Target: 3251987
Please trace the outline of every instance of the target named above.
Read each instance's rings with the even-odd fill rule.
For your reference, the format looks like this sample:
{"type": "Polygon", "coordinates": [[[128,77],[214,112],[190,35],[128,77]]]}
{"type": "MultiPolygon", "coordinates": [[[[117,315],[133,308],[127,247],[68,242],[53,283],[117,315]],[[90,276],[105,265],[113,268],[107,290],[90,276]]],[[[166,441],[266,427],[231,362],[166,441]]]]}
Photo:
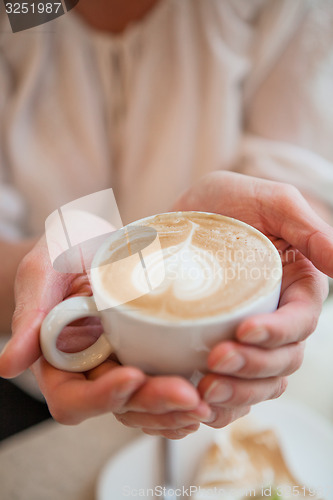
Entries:
{"type": "Polygon", "coordinates": [[[44,3],[40,2],[6,2],[5,6],[7,14],[39,14],[57,14],[62,7],[62,3],[60,2],[51,3],[51,2],[44,3]]]}

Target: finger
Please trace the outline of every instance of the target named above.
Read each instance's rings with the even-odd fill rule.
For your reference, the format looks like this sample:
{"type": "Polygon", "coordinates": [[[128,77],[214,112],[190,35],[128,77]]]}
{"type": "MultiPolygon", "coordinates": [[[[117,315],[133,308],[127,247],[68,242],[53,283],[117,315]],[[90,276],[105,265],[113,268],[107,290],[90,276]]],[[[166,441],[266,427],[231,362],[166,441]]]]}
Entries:
{"type": "Polygon", "coordinates": [[[36,361],[41,354],[39,342],[39,332],[41,324],[46,315],[43,311],[33,310],[26,313],[14,335],[6,345],[0,356],[0,376],[6,378],[14,378],[36,361]]]}
{"type": "MultiPolygon", "coordinates": [[[[91,346],[99,338],[103,331],[101,324],[90,324],[79,326],[74,326],[70,325],[64,328],[64,329],[59,336],[56,343],[56,347],[61,351],[69,353],[78,352],[91,346]]],[[[90,318],[94,320],[96,318],[90,318]]]]}
{"type": "Polygon", "coordinates": [[[207,362],[209,369],[213,372],[226,375],[230,374],[236,377],[249,379],[260,378],[264,378],[289,375],[299,369],[302,363],[304,355],[304,343],[296,343],[274,349],[265,349],[252,346],[243,345],[236,342],[223,342],[214,347],[209,355],[207,362]]]}
{"type": "Polygon", "coordinates": [[[63,299],[74,276],[57,273],[52,269],[44,237],[22,261],[18,269],[15,287],[16,306],[12,326],[12,336],[0,358],[0,376],[7,378],[16,376],[27,368],[38,359],[41,353],[39,343],[39,333],[41,324],[49,310],[63,299]]]}
{"type": "Polygon", "coordinates": [[[238,379],[233,377],[219,376],[213,374],[209,374],[200,381],[198,388],[199,393],[205,402],[214,406],[216,405],[230,408],[244,406],[250,406],[259,402],[279,397],[285,390],[287,386],[287,379],[284,377],[274,377],[263,379],[248,380],[244,379],[238,379]]]}
{"type": "Polygon", "coordinates": [[[258,345],[269,348],[273,348],[302,341],[308,337],[314,330],[320,315],[323,301],[327,293],[327,280],[309,261],[302,257],[302,259],[285,267],[284,282],[279,307],[274,313],[270,314],[257,315],[243,322],[236,331],[236,339],[247,344],[258,345]]]}
{"type": "Polygon", "coordinates": [[[298,249],[305,256],[321,271],[329,276],[333,277],[333,228],[322,219],[316,213],[297,189],[290,185],[281,185],[281,187],[272,198],[272,203],[268,203],[263,209],[263,215],[267,229],[272,235],[280,237],[298,249]]]}
{"type": "Polygon", "coordinates": [[[128,402],[126,406],[126,411],[131,411],[148,413],[161,414],[172,411],[183,410],[195,410],[200,402],[199,396],[194,386],[186,380],[180,377],[157,376],[159,377],[149,377],[144,385],[134,395],[128,402]]]}
{"type": "Polygon", "coordinates": [[[108,359],[104,362],[96,367],[84,373],[85,377],[89,380],[95,380],[99,378],[110,371],[111,369],[118,368],[121,366],[114,354],[113,352],[108,359]]]}
{"type": "Polygon", "coordinates": [[[142,430],[145,434],[162,436],[168,439],[174,439],[172,440],[181,439],[192,433],[197,431],[200,426],[200,424],[195,424],[181,429],[171,430],[167,430],[161,429],[157,430],[146,428],[142,428],[142,430]]]}
{"type": "Polygon", "coordinates": [[[132,427],[155,429],[177,429],[197,424],[203,421],[209,421],[212,417],[212,412],[207,403],[202,402],[197,409],[191,412],[171,412],[159,415],[147,413],[133,412],[128,412],[121,414],[116,414],[116,418],[123,424],[127,426],[132,427]]]}
{"type": "Polygon", "coordinates": [[[251,406],[247,406],[238,408],[223,408],[216,406],[212,405],[212,409],[215,415],[213,420],[204,424],[208,425],[207,426],[215,428],[221,428],[225,427],[234,421],[248,414],[251,410],[251,406]]]}
{"type": "Polygon", "coordinates": [[[218,172],[209,173],[182,196],[173,207],[177,210],[198,210],[218,213],[239,219],[255,227],[266,234],[283,239],[300,250],[319,270],[333,278],[333,228],[317,215],[298,190],[291,185],[247,176],[230,172],[218,172]]]}
{"type": "Polygon", "coordinates": [[[116,366],[113,362],[105,362],[110,368],[103,373],[100,368],[101,376],[89,380],[81,373],[69,373],[54,368],[42,358],[33,365],[33,371],[39,383],[41,389],[49,405],[49,409],[55,420],[68,425],[76,424],[85,419],[102,413],[120,411],[131,397],[146,381],[146,376],[137,368],[116,366]]]}

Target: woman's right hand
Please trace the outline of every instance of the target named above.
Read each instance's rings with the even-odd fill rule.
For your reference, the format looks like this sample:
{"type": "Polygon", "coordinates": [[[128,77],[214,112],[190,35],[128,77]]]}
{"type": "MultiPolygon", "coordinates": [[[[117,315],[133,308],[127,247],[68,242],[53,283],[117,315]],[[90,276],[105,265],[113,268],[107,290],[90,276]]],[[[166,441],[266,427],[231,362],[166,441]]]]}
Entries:
{"type": "MultiPolygon", "coordinates": [[[[45,238],[44,236],[25,257],[19,267],[15,285],[16,307],[12,327],[13,335],[0,358],[0,375],[7,378],[15,377],[30,366],[48,405],[51,413],[55,419],[64,424],[75,424],[87,418],[108,412],[113,412],[118,420],[128,426],[141,428],[145,432],[151,434],[160,434],[170,438],[180,438],[197,429],[201,421],[209,421],[213,416],[208,404],[202,400],[194,386],[182,377],[150,377],[134,367],[121,366],[115,359],[109,359],[98,367],[85,373],[72,373],[59,370],[50,365],[42,356],[39,343],[39,333],[41,325],[48,312],[58,303],[70,297],[78,295],[91,295],[91,288],[86,274],[68,274],[55,272],[50,261],[45,238]]],[[[66,351],[80,350],[94,341],[102,331],[100,325],[91,322],[65,328],[61,338],[61,348],[66,351]]],[[[226,412],[225,419],[226,424],[244,414],[244,408],[226,412]]]]}

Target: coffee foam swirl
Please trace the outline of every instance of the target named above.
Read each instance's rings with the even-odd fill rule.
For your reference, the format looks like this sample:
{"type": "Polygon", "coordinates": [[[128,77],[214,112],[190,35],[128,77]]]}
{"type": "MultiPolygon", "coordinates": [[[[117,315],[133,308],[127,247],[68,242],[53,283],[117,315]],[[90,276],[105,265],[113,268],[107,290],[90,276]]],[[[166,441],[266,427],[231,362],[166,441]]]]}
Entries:
{"type": "MultiPolygon", "coordinates": [[[[157,295],[164,294],[169,290],[173,294],[175,298],[184,301],[198,300],[210,296],[222,286],[222,282],[221,269],[217,261],[212,254],[204,250],[194,247],[191,243],[191,238],[190,237],[183,243],[163,250],[163,260],[161,260],[160,255],[157,251],[145,259],[145,263],[152,286],[151,294],[157,295]],[[158,282],[162,272],[165,272],[165,278],[162,284],[155,288],[154,284],[158,282]]],[[[143,293],[146,288],[146,273],[141,263],[137,263],[131,275],[131,285],[143,293]]]]}
{"type": "Polygon", "coordinates": [[[267,239],[260,233],[237,221],[213,214],[185,213],[178,214],[166,214],[154,217],[143,223],[147,226],[156,229],[159,236],[162,252],[146,252],[143,268],[141,261],[126,259],[117,262],[117,267],[110,270],[108,266],[100,270],[103,287],[111,297],[120,297],[123,289],[132,289],[144,295],[128,302],[125,308],[132,308],[143,313],[168,319],[194,319],[228,312],[253,300],[275,286],[281,275],[281,264],[278,254],[267,239]],[[148,274],[152,290],[146,294],[148,274]],[[156,287],[162,274],[166,276],[160,285],[156,287]]]}

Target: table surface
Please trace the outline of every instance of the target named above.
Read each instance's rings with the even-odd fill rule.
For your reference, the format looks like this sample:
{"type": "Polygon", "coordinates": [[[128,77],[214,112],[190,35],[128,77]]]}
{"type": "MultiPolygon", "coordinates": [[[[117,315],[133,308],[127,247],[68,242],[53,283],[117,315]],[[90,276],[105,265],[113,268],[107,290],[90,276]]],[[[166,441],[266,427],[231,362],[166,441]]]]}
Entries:
{"type": "MultiPolygon", "coordinates": [[[[102,467],[119,449],[132,440],[141,435],[140,431],[128,428],[119,423],[112,415],[108,414],[88,420],[76,426],[64,426],[52,421],[47,421],[3,441],[0,447],[0,500],[96,500],[96,485],[102,467]]],[[[331,329],[333,322],[333,297],[331,297],[323,312],[316,333],[309,339],[302,368],[291,377],[287,392],[284,397],[307,404],[333,422],[333,364],[330,359],[333,348],[333,337],[331,329]]]]}
{"type": "Polygon", "coordinates": [[[47,421],[14,436],[4,441],[0,448],[0,500],[95,500],[96,483],[101,469],[110,457],[125,444],[140,435],[140,431],[128,428],[119,423],[112,415],[106,415],[88,420],[76,426],[64,426],[52,421],[47,421]]]}

